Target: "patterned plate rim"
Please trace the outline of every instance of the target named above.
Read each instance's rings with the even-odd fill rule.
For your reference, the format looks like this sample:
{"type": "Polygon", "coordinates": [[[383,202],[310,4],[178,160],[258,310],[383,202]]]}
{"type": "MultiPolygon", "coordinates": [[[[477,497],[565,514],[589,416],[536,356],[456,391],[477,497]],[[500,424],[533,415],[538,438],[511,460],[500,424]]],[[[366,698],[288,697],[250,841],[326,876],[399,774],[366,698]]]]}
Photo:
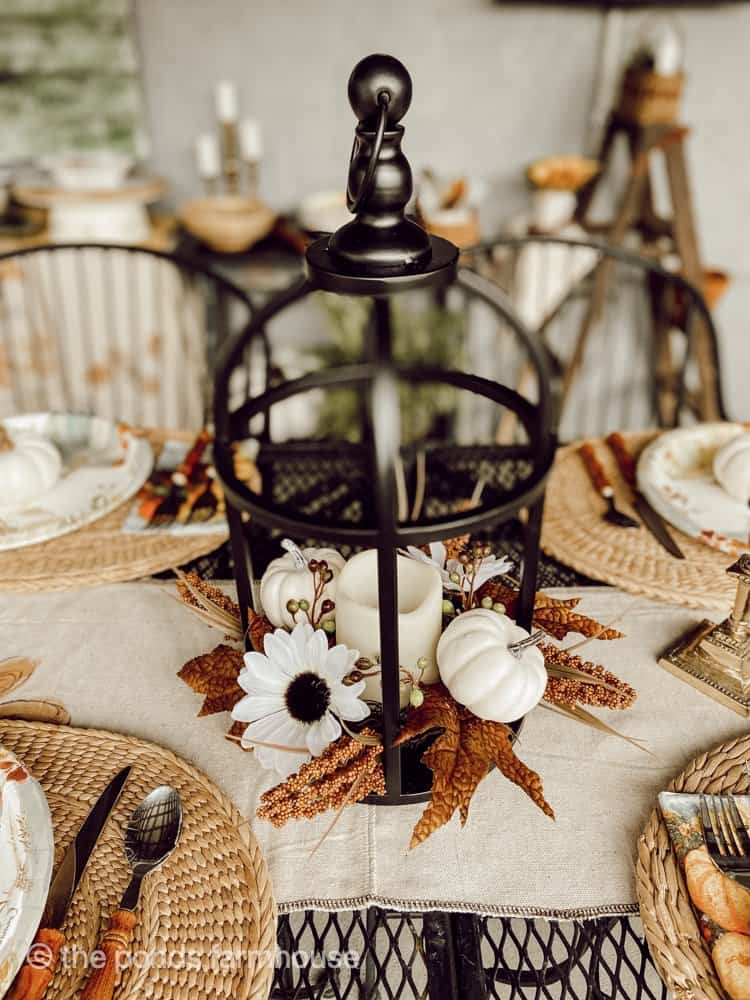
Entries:
{"type": "MultiPolygon", "coordinates": [[[[721,551],[736,555],[747,550],[747,544],[734,537],[710,528],[703,528],[690,514],[668,500],[654,475],[653,469],[657,454],[671,441],[688,439],[696,434],[708,434],[736,429],[737,433],[742,433],[743,424],[730,421],[724,421],[685,427],[663,432],[644,447],[638,459],[637,470],[638,485],[645,497],[654,509],[670,524],[685,534],[721,551]]],[[[728,498],[727,503],[733,502],[728,498]]]]}
{"type": "Polygon", "coordinates": [[[36,530],[33,526],[15,531],[11,530],[6,535],[0,534],[0,552],[14,550],[47,541],[78,530],[91,524],[105,516],[132,498],[148,478],[153,467],[154,459],[153,451],[147,439],[139,435],[131,428],[100,417],[87,415],[41,412],[20,415],[3,419],[3,423],[12,429],[17,424],[29,424],[46,419],[58,418],[87,419],[92,422],[97,421],[126,436],[131,453],[124,467],[129,476],[120,489],[95,507],[82,508],[76,516],[59,517],[55,526],[50,526],[49,522],[43,522],[36,530]]]}
{"type": "MultiPolygon", "coordinates": [[[[22,910],[19,914],[13,909],[5,921],[0,919],[0,994],[9,987],[22,963],[36,933],[46,900],[54,863],[54,835],[48,802],[41,786],[12,752],[0,744],[0,826],[2,825],[4,808],[15,798],[15,817],[19,822],[18,840],[27,868],[17,870],[17,877],[22,878],[22,885],[13,886],[21,891],[22,910]],[[8,777],[20,768],[24,775],[20,779],[8,777]],[[31,827],[26,827],[25,823],[28,816],[34,817],[31,827]],[[10,789],[15,795],[8,795],[10,789]]],[[[10,901],[0,899],[0,918],[10,901]]]]}

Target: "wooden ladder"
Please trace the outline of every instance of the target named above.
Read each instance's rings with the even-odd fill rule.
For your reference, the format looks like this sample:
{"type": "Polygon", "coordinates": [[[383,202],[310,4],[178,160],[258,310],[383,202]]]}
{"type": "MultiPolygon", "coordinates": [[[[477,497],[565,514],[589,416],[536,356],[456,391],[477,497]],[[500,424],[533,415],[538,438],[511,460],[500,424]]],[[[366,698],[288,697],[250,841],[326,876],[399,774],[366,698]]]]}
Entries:
{"type": "MultiPolygon", "coordinates": [[[[586,217],[597,187],[611,160],[618,135],[625,135],[630,158],[630,167],[624,190],[614,218],[604,231],[609,245],[621,246],[629,232],[637,231],[646,242],[669,238],[671,251],[679,257],[681,275],[702,293],[703,269],[699,252],[684,145],[690,129],[675,123],[641,125],[614,112],[609,118],[598,155],[603,168],[579,194],[575,220],[587,228],[586,217]],[[671,219],[660,218],[655,211],[650,170],[652,155],[657,152],[663,153],[671,205],[671,219]]],[[[678,418],[680,377],[673,360],[669,336],[672,324],[657,289],[651,288],[651,306],[654,324],[654,352],[656,371],[656,405],[660,423],[665,426],[673,425],[678,418]]],[[[700,385],[690,403],[701,420],[721,420],[720,394],[713,339],[702,317],[698,315],[690,332],[691,347],[698,369],[700,385]]],[[[603,313],[615,263],[612,258],[604,258],[594,271],[592,293],[563,379],[562,404],[566,399],[581,365],[590,333],[603,313]]]]}

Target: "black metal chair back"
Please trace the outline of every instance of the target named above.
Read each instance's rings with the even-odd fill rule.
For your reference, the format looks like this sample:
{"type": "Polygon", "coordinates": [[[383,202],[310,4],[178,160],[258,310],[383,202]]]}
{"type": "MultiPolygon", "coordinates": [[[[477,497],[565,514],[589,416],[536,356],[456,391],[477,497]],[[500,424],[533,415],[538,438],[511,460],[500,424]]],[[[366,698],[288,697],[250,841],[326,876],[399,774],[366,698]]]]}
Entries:
{"type": "MultiPolygon", "coordinates": [[[[592,240],[533,235],[501,238],[466,251],[465,263],[496,282],[506,293],[521,319],[541,337],[552,357],[560,439],[570,440],[618,430],[668,427],[698,419],[724,418],[716,330],[702,294],[678,274],[665,269],[655,260],[592,240]],[[701,345],[703,364],[697,363],[701,345]]],[[[527,381],[527,370],[518,354],[487,352],[482,361],[502,371],[505,382],[523,389],[527,381]]]]}
{"type": "Polygon", "coordinates": [[[204,425],[211,406],[212,360],[232,329],[242,328],[252,314],[251,302],[242,290],[212,270],[181,256],[142,248],[104,244],[58,245],[37,247],[0,255],[0,417],[17,413],[50,410],[85,412],[138,425],[193,429],[204,425]]]}

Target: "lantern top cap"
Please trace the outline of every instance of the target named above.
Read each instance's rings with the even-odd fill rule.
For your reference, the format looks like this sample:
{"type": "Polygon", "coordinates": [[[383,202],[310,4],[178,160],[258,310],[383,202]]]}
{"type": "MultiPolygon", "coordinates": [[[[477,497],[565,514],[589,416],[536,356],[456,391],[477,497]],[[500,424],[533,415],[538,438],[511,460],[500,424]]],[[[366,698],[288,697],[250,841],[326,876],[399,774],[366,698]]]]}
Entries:
{"type": "Polygon", "coordinates": [[[412,197],[413,185],[410,165],[401,147],[405,129],[399,123],[411,104],[412,80],[405,66],[397,58],[383,54],[372,54],[359,61],[351,73],[348,84],[349,101],[358,120],[350,159],[346,191],[348,208],[354,217],[329,236],[323,236],[308,247],[306,253],[306,275],[317,288],[342,294],[382,296],[413,288],[447,284],[455,278],[458,249],[446,240],[428,234],[424,228],[406,215],[406,207],[412,197]]]}
{"type": "Polygon", "coordinates": [[[387,102],[387,125],[392,127],[400,121],[406,113],[411,103],[412,95],[412,80],[405,66],[395,57],[384,54],[372,54],[359,61],[351,73],[348,84],[348,95],[350,104],[359,122],[366,127],[373,127],[377,121],[383,100],[387,102]]]}

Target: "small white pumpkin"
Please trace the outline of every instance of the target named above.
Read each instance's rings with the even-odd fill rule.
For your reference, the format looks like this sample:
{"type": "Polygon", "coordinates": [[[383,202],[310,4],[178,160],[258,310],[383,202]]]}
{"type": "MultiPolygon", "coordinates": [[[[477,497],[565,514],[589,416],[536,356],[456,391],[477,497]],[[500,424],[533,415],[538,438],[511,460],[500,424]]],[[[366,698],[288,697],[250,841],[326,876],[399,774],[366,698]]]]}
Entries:
{"type": "Polygon", "coordinates": [[[727,493],[744,504],[750,502],[750,433],[740,433],[718,449],[714,457],[713,470],[715,478],[727,493]]]}
{"type": "MultiPolygon", "coordinates": [[[[290,600],[306,600],[312,608],[314,593],[314,577],[307,564],[312,560],[325,561],[334,578],[326,584],[318,604],[324,599],[335,600],[337,578],[346,561],[338,551],[328,548],[300,548],[285,541],[284,545],[288,550],[284,555],[270,562],[261,580],[260,591],[260,601],[266,616],[273,625],[278,627],[293,628],[296,622],[307,620],[305,613],[299,610],[293,615],[286,607],[290,600]]],[[[335,610],[320,617],[321,622],[335,617],[335,610]]]]}
{"type": "Polygon", "coordinates": [[[437,647],[437,661],[441,679],[454,699],[482,719],[506,723],[519,719],[534,707],[541,699],[547,685],[547,673],[542,652],[535,645],[515,652],[508,647],[528,637],[529,633],[505,615],[489,609],[477,608],[461,614],[450,623],[442,634],[437,647]]]}
{"type": "Polygon", "coordinates": [[[49,491],[59,480],[62,469],[62,461],[59,451],[49,439],[30,431],[17,432],[11,437],[6,428],[0,425],[0,506],[24,506],[34,501],[41,495],[49,491]]]}

